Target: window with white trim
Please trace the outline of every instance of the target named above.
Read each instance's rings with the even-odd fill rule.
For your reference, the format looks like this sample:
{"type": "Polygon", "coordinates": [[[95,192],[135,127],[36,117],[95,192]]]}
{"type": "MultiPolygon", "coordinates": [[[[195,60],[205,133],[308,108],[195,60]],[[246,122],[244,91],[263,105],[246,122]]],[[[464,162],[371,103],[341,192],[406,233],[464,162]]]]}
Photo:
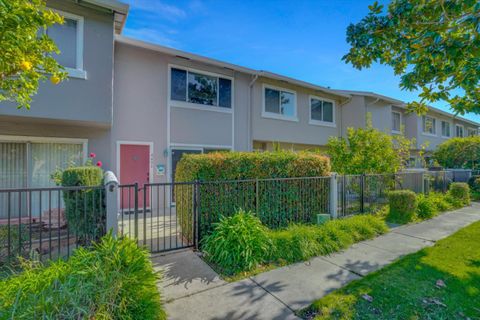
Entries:
{"type": "Polygon", "coordinates": [[[441,121],[441,130],[442,137],[449,137],[451,136],[451,132],[450,123],[447,121],[441,121]]]}
{"type": "Polygon", "coordinates": [[[476,136],[477,134],[477,130],[472,128],[468,128],[467,131],[467,136],[476,136]]]}
{"type": "Polygon", "coordinates": [[[436,119],[432,117],[428,116],[423,116],[423,133],[428,134],[435,135],[436,133],[436,119]]]}
{"type": "Polygon", "coordinates": [[[171,68],[171,83],[170,81],[171,88],[170,92],[171,100],[180,101],[201,105],[217,107],[231,109],[232,105],[232,80],[225,78],[178,68],[171,68]]]}
{"type": "Polygon", "coordinates": [[[393,111],[392,112],[392,131],[395,132],[401,132],[401,113],[393,111]]]}
{"type": "Polygon", "coordinates": [[[64,17],[64,24],[55,24],[47,28],[45,32],[56,44],[60,52],[59,54],[53,54],[53,56],[60,65],[64,66],[66,70],[74,76],[76,75],[80,76],[80,72],[84,70],[83,59],[84,35],[84,18],[76,15],[56,10],[53,10],[64,17]]]}
{"type": "Polygon", "coordinates": [[[335,110],[335,105],[333,101],[319,98],[315,97],[310,97],[310,120],[312,123],[327,124],[335,124],[335,118],[334,114],[335,110]]]}
{"type": "Polygon", "coordinates": [[[464,137],[464,127],[460,125],[456,125],[456,137],[464,137]]]}
{"type": "Polygon", "coordinates": [[[263,111],[265,115],[271,115],[276,116],[282,118],[289,118],[291,119],[296,118],[296,93],[292,91],[285,90],[267,86],[264,86],[264,109],[263,111]]]}

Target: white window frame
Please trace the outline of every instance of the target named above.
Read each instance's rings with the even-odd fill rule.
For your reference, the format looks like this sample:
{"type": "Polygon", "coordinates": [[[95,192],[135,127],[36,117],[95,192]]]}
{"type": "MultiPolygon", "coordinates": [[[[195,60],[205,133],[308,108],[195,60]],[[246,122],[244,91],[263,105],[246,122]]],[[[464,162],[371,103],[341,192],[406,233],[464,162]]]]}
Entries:
{"type": "Polygon", "coordinates": [[[401,134],[402,122],[402,113],[397,111],[393,111],[391,112],[392,116],[392,127],[391,132],[397,134],[401,134]],[[401,130],[395,130],[393,127],[393,114],[398,114],[399,116],[399,124],[400,128],[399,129],[401,130]]]}
{"type": "Polygon", "coordinates": [[[455,137],[465,137],[465,127],[463,125],[457,124],[455,126],[455,137]],[[462,128],[462,136],[457,135],[457,127],[462,128]]]}
{"type": "MultiPolygon", "coordinates": [[[[323,126],[332,127],[336,127],[336,104],[335,100],[313,95],[309,95],[309,124],[312,125],[323,126]],[[332,103],[332,122],[324,121],[323,121],[312,119],[312,99],[314,99],[318,100],[332,103]]],[[[323,113],[322,116],[323,118],[323,113]]]]}
{"type": "Polygon", "coordinates": [[[441,131],[440,133],[442,138],[451,138],[452,136],[452,125],[449,121],[443,120],[441,120],[441,123],[440,127],[441,131]],[[449,135],[447,136],[443,134],[443,123],[445,123],[449,125],[449,135]]]}
{"type": "Polygon", "coordinates": [[[467,137],[474,136],[478,135],[478,130],[474,128],[467,128],[467,137]],[[470,132],[472,132],[472,130],[474,134],[471,135],[470,132]]]}
{"type": "Polygon", "coordinates": [[[435,117],[427,115],[423,116],[422,117],[422,134],[426,136],[437,136],[437,120],[435,117]],[[424,127],[425,129],[426,127],[425,123],[427,118],[431,118],[433,121],[434,122],[433,127],[433,133],[428,132],[424,131],[424,127]]]}
{"type": "Polygon", "coordinates": [[[65,71],[67,71],[69,76],[73,78],[87,79],[87,73],[84,69],[84,17],[67,12],[62,11],[57,9],[49,8],[51,10],[57,13],[65,18],[77,21],[77,32],[76,37],[77,41],[76,52],[76,68],[65,67],[65,71]]]}
{"type": "Polygon", "coordinates": [[[296,91],[280,87],[275,86],[268,84],[262,84],[262,112],[261,116],[264,118],[279,120],[298,122],[298,114],[297,95],[296,91]],[[294,116],[286,116],[284,115],[266,111],[265,94],[265,89],[270,89],[275,90],[281,92],[281,91],[293,94],[294,96],[294,116]]]}
{"type": "Polygon", "coordinates": [[[179,65],[169,64],[168,67],[168,100],[171,107],[185,108],[192,109],[219,112],[224,113],[228,113],[232,114],[234,109],[234,78],[223,74],[209,72],[179,65]],[[186,85],[186,99],[188,99],[188,73],[190,72],[213,77],[227,79],[231,81],[231,108],[222,107],[218,106],[219,98],[219,82],[217,79],[217,105],[215,106],[199,104],[186,101],[180,101],[171,99],[171,73],[172,69],[176,69],[183,70],[187,72],[186,85]]]}

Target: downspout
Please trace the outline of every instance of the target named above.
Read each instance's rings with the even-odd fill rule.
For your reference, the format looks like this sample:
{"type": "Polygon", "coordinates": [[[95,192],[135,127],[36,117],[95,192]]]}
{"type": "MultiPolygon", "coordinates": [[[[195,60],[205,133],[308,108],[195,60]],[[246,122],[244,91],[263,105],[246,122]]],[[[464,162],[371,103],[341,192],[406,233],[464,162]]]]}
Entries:
{"type": "Polygon", "coordinates": [[[258,78],[259,77],[259,73],[255,73],[249,85],[249,94],[248,98],[249,102],[248,113],[248,131],[247,135],[248,141],[248,151],[253,151],[252,130],[253,132],[253,93],[252,95],[253,86],[258,78]]]}

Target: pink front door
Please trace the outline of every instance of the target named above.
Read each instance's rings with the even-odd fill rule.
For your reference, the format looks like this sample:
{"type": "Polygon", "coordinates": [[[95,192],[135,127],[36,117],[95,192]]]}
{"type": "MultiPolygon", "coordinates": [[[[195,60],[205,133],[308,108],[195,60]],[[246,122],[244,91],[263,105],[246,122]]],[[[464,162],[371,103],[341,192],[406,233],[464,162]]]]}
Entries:
{"type": "MultiPolygon", "coordinates": [[[[137,183],[140,191],[138,195],[138,208],[143,210],[144,204],[144,189],[143,191],[144,184],[149,183],[150,175],[150,145],[140,145],[120,144],[120,184],[127,185],[137,183]]],[[[125,194],[121,195],[121,209],[130,209],[134,207],[134,194],[133,189],[130,193],[126,190],[125,194]]],[[[146,208],[149,206],[149,196],[147,192],[146,208]]]]}

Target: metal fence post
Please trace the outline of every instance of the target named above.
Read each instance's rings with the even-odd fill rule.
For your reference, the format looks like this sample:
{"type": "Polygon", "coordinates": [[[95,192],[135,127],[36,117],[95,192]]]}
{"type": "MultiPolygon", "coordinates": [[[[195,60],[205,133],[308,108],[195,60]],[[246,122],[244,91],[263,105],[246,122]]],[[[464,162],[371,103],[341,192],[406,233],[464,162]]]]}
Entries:
{"type": "Polygon", "coordinates": [[[255,180],[255,205],[257,217],[259,214],[259,181],[257,177],[255,180]]]}
{"type": "Polygon", "coordinates": [[[193,238],[194,244],[194,248],[198,250],[199,239],[199,235],[198,231],[199,231],[198,223],[198,219],[199,213],[198,215],[199,207],[199,180],[195,180],[194,184],[193,197],[193,229],[194,233],[193,238]]]}
{"type": "Polygon", "coordinates": [[[136,240],[137,238],[137,244],[138,242],[138,192],[139,192],[138,188],[138,184],[139,183],[135,182],[134,187],[134,236],[136,240]]]}
{"type": "Polygon", "coordinates": [[[364,204],[365,206],[365,189],[364,191],[365,185],[365,174],[362,174],[360,178],[360,209],[361,213],[364,213],[365,211],[364,204]]]}
{"type": "Polygon", "coordinates": [[[446,179],[447,179],[446,173],[447,173],[445,169],[443,172],[443,187],[442,189],[443,193],[446,193],[447,189],[447,183],[446,179]]]}
{"type": "Polygon", "coordinates": [[[111,231],[114,236],[116,236],[118,231],[118,189],[119,183],[116,177],[113,172],[107,171],[104,176],[104,183],[106,195],[106,230],[111,231]]]}
{"type": "Polygon", "coordinates": [[[332,173],[330,177],[330,214],[332,219],[334,219],[338,218],[338,190],[337,175],[336,173],[332,173]]]}
{"type": "Polygon", "coordinates": [[[423,172],[421,172],[421,176],[422,184],[421,193],[424,194],[428,193],[428,186],[426,189],[426,181],[427,183],[426,174],[423,172]]]}

